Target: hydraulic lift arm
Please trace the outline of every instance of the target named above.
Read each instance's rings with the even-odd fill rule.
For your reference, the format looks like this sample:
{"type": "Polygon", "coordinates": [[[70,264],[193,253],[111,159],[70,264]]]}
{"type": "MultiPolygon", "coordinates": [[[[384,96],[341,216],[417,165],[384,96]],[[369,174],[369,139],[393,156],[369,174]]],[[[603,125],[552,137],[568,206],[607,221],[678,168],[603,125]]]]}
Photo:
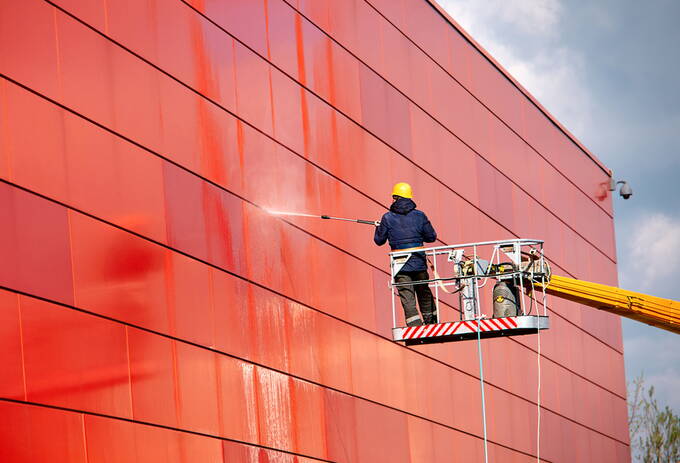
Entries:
{"type": "Polygon", "coordinates": [[[545,291],[549,294],[635,320],[676,333],[680,335],[680,302],[651,296],[618,288],[556,275],[552,275],[545,291]]]}

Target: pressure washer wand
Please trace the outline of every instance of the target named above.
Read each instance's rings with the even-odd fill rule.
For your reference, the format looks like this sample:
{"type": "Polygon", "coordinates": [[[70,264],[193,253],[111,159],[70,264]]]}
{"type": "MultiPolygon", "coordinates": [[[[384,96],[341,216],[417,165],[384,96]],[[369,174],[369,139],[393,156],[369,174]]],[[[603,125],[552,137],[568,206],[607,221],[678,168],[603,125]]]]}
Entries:
{"type": "Polygon", "coordinates": [[[286,216],[292,216],[305,217],[326,219],[333,220],[339,220],[352,222],[357,223],[372,225],[376,226],[381,223],[378,221],[374,221],[358,219],[343,218],[339,217],[334,217],[326,215],[316,215],[304,213],[296,212],[289,212],[279,211],[267,210],[267,212],[273,215],[286,216]]]}
{"type": "Polygon", "coordinates": [[[342,218],[338,217],[334,217],[326,215],[321,215],[320,218],[323,219],[337,220],[348,221],[363,224],[373,225],[376,226],[380,224],[380,222],[378,221],[374,221],[358,219],[342,218]]]}

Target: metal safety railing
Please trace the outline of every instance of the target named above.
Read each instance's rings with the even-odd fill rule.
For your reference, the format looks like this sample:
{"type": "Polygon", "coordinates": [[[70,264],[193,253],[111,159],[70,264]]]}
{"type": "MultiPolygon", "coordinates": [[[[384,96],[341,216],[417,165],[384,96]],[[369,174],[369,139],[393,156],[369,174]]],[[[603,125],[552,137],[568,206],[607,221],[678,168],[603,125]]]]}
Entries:
{"type": "Polygon", "coordinates": [[[537,288],[544,288],[550,277],[550,268],[544,256],[542,240],[530,239],[511,239],[431,247],[413,248],[389,252],[391,275],[390,283],[393,323],[393,327],[397,327],[397,290],[400,286],[426,284],[433,289],[437,318],[441,321],[441,293],[458,294],[460,320],[469,320],[483,317],[480,301],[480,290],[485,287],[490,279],[507,282],[515,288],[517,315],[529,315],[535,309],[537,316],[542,307],[544,317],[547,313],[545,289],[541,290],[540,298],[536,299],[533,289],[534,283],[540,283],[537,288]],[[432,273],[426,280],[411,281],[406,283],[396,283],[395,278],[413,256],[418,253],[425,258],[432,273]]]}

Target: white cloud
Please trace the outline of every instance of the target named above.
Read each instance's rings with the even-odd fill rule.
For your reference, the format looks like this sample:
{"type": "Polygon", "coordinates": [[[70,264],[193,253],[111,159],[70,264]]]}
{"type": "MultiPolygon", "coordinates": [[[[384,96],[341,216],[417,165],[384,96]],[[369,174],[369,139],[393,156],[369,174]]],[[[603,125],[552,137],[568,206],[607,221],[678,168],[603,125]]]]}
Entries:
{"type": "Polygon", "coordinates": [[[482,2],[475,0],[445,0],[440,3],[462,27],[468,32],[519,82],[564,125],[578,137],[583,137],[592,125],[590,117],[592,98],[586,82],[584,58],[574,50],[560,44],[560,21],[564,8],[558,0],[489,0],[482,2]]]}
{"type": "Polygon", "coordinates": [[[592,99],[585,83],[584,61],[581,56],[564,46],[553,51],[543,50],[534,56],[532,60],[508,59],[507,70],[543,105],[569,130],[577,136],[582,137],[586,134],[586,130],[591,126],[590,109],[592,99]]]}
{"type": "Polygon", "coordinates": [[[627,247],[629,263],[626,267],[625,272],[626,282],[638,286],[640,291],[647,291],[670,285],[676,287],[675,281],[680,270],[680,220],[661,213],[656,213],[651,215],[641,217],[633,228],[627,247]]]}
{"type": "Polygon", "coordinates": [[[495,0],[494,9],[500,13],[502,19],[509,23],[516,25],[526,32],[532,32],[537,30],[543,33],[552,33],[559,20],[562,10],[562,6],[558,0],[495,0]]]}
{"type": "Polygon", "coordinates": [[[612,31],[615,27],[615,23],[611,11],[604,6],[593,2],[593,3],[583,5],[588,17],[593,24],[593,26],[603,30],[612,31]]]}
{"type": "Polygon", "coordinates": [[[518,29],[523,32],[530,33],[551,34],[558,23],[563,8],[558,0],[487,0],[483,2],[476,0],[446,0],[440,3],[465,29],[472,33],[473,28],[478,33],[489,25],[494,26],[500,22],[518,29]]]}

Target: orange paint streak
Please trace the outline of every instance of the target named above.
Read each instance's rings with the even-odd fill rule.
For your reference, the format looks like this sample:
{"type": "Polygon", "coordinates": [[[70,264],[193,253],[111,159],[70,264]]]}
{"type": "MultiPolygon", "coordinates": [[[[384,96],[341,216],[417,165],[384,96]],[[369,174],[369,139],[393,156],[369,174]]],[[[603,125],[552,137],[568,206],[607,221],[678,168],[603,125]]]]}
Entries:
{"type": "Polygon", "coordinates": [[[243,188],[245,182],[244,181],[245,152],[244,129],[243,123],[240,119],[236,119],[236,130],[237,146],[239,161],[240,187],[243,188]]]}
{"type": "MultiPolygon", "coordinates": [[[[243,240],[245,249],[252,249],[251,246],[249,232],[249,220],[248,213],[246,209],[246,202],[241,202],[241,212],[243,219],[242,224],[243,240]]],[[[253,272],[252,269],[252,261],[250,252],[244,253],[245,258],[245,262],[246,274],[247,278],[252,279],[253,272]]]]}
{"type": "Polygon", "coordinates": [[[74,247],[73,243],[72,230],[71,216],[72,212],[67,209],[66,213],[68,233],[69,247],[69,257],[72,282],[72,295],[74,303],[77,307],[76,293],[75,288],[76,283],[75,272],[75,264],[73,254],[74,247]]]}
{"type": "Polygon", "coordinates": [[[304,154],[305,158],[309,159],[311,150],[311,131],[309,117],[309,111],[307,101],[307,97],[305,89],[302,86],[300,89],[301,96],[300,101],[301,99],[302,126],[303,130],[303,144],[304,154]]]}
{"type": "MultiPolygon", "coordinates": [[[[202,98],[197,98],[199,127],[201,149],[199,151],[201,172],[208,178],[220,184],[225,184],[225,172],[223,147],[220,141],[220,134],[219,125],[209,107],[210,103],[202,98]]],[[[198,92],[210,99],[220,99],[218,86],[215,80],[212,63],[208,53],[202,26],[201,19],[194,17],[191,23],[191,30],[195,71],[196,71],[195,80],[198,92]]]]}
{"type": "Polygon", "coordinates": [[[303,132],[304,156],[309,159],[311,148],[311,137],[308,105],[306,92],[304,88],[306,85],[306,68],[304,52],[304,41],[302,27],[302,17],[296,13],[295,18],[296,49],[297,55],[298,79],[300,83],[301,107],[303,132]]]}
{"type": "Polygon", "coordinates": [[[108,37],[109,33],[109,15],[108,0],[103,0],[104,14],[104,32],[108,37]]]}
{"type": "Polygon", "coordinates": [[[0,161],[2,161],[4,165],[0,174],[5,178],[13,181],[12,156],[12,140],[11,133],[8,127],[9,115],[7,99],[7,84],[5,80],[0,82],[0,161]]]}
{"type": "Polygon", "coordinates": [[[132,389],[131,359],[130,353],[129,336],[129,327],[125,325],[125,334],[126,350],[127,364],[128,384],[128,388],[129,398],[131,406],[130,413],[131,411],[131,416],[134,420],[134,405],[132,389]]]}
{"type": "Polygon", "coordinates": [[[276,135],[276,131],[275,116],[276,113],[275,108],[275,104],[273,92],[272,77],[272,69],[270,65],[268,68],[269,98],[270,98],[271,111],[270,113],[271,115],[272,129],[274,134],[276,135]]]}
{"type": "MultiPolygon", "coordinates": [[[[291,427],[293,430],[298,429],[298,419],[296,411],[298,408],[298,403],[297,396],[295,393],[295,382],[292,377],[288,376],[287,379],[290,402],[290,407],[291,427]]],[[[292,448],[298,449],[300,445],[297,432],[292,432],[291,434],[292,448]]],[[[283,326],[290,326],[290,318],[289,311],[285,310],[284,315],[285,321],[283,326]]],[[[286,338],[287,351],[290,352],[290,343],[287,335],[286,338]]]]}
{"type": "Polygon", "coordinates": [[[269,29],[269,17],[268,0],[264,0],[264,4],[265,30],[266,33],[265,36],[267,48],[267,57],[270,62],[272,61],[271,56],[270,36],[269,29]]]}
{"type": "Polygon", "coordinates": [[[208,284],[209,294],[210,308],[211,318],[213,321],[212,325],[211,340],[211,347],[216,347],[217,343],[217,329],[215,321],[216,320],[215,303],[214,277],[213,274],[215,270],[211,266],[208,269],[208,284]]]}
{"type": "Polygon", "coordinates": [[[225,434],[224,427],[223,410],[224,410],[222,394],[222,376],[219,365],[219,354],[214,354],[213,356],[216,378],[217,398],[217,402],[218,428],[221,436],[225,434]]]}
{"type": "Polygon", "coordinates": [[[80,416],[82,434],[83,436],[83,440],[85,459],[87,461],[89,461],[88,448],[87,440],[87,436],[85,422],[85,413],[80,416]]]}
{"type": "Polygon", "coordinates": [[[236,90],[238,87],[238,82],[236,68],[237,65],[236,60],[236,41],[230,38],[232,46],[232,77],[234,84],[234,98],[235,106],[238,112],[239,106],[239,102],[238,93],[236,90]]]}
{"type": "Polygon", "coordinates": [[[295,16],[296,49],[297,54],[298,74],[298,80],[302,86],[306,86],[306,72],[305,68],[304,45],[303,35],[302,28],[302,19],[300,15],[296,13],[295,16]]]}
{"type": "Polygon", "coordinates": [[[169,334],[172,336],[176,336],[175,302],[172,281],[174,281],[174,268],[172,264],[172,257],[171,252],[166,250],[164,253],[164,273],[165,277],[164,279],[166,302],[169,334]]]}
{"type": "Polygon", "coordinates": [[[203,14],[207,13],[206,12],[205,0],[191,0],[190,2],[194,8],[203,14]]]}
{"type": "MultiPolygon", "coordinates": [[[[339,143],[337,119],[337,114],[334,110],[331,114],[331,164],[333,173],[342,171],[341,164],[341,159],[339,147],[339,143]]],[[[338,182],[333,182],[333,186],[335,191],[336,202],[341,197],[342,185],[338,182]]]]}
{"type": "MultiPolygon", "coordinates": [[[[271,109],[271,113],[272,125],[273,132],[276,136],[275,109],[275,102],[273,93],[272,72],[271,66],[269,66],[268,70],[269,88],[271,109]]],[[[267,57],[270,62],[272,61],[271,56],[270,34],[269,31],[269,23],[268,0],[264,0],[265,30],[265,35],[267,50],[267,57]]]]}
{"type": "Polygon", "coordinates": [[[21,298],[19,294],[16,294],[17,300],[17,307],[19,319],[20,348],[21,355],[22,373],[23,390],[24,394],[24,400],[28,401],[27,393],[26,376],[25,360],[24,343],[24,334],[22,317],[21,304],[21,298]]]}
{"type": "Polygon", "coordinates": [[[56,61],[57,73],[59,96],[63,98],[63,81],[61,65],[60,42],[59,37],[57,15],[57,9],[53,8],[54,29],[55,33],[55,41],[56,61]]]}
{"type": "Polygon", "coordinates": [[[180,386],[178,376],[177,353],[176,341],[172,340],[171,343],[173,370],[174,392],[174,397],[177,425],[181,427],[182,425],[181,403],[181,399],[180,386]]]}
{"type": "Polygon", "coordinates": [[[334,76],[334,66],[332,48],[332,41],[327,37],[325,38],[326,50],[326,54],[328,58],[327,64],[328,86],[329,103],[333,106],[336,106],[337,99],[336,96],[336,88],[334,76]]]}

